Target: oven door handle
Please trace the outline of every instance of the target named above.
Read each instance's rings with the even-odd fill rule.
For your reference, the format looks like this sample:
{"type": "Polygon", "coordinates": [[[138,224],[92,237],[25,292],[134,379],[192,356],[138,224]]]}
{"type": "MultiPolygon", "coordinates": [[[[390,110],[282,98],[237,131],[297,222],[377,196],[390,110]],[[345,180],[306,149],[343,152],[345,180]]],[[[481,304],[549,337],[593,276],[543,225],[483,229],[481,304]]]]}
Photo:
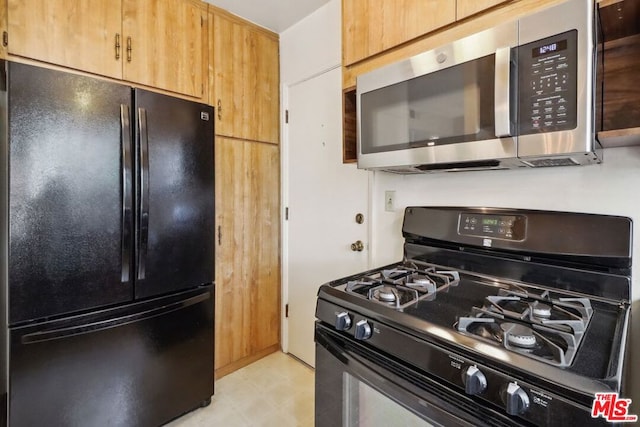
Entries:
{"type": "Polygon", "coordinates": [[[511,47],[503,47],[497,49],[495,53],[495,68],[494,107],[495,133],[496,137],[507,137],[512,135],[510,115],[510,98],[511,86],[510,73],[511,51],[511,47]]]}

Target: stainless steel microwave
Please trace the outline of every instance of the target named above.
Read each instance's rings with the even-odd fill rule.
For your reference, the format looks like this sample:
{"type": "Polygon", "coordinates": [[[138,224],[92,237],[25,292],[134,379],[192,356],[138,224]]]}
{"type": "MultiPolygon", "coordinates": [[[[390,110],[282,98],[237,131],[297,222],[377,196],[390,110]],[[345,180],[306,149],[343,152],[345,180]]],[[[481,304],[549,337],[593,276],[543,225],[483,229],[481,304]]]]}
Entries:
{"type": "Polygon", "coordinates": [[[597,141],[595,109],[597,64],[597,16],[593,0],[569,0],[420,54],[361,75],[357,79],[358,168],[405,173],[418,173],[444,170],[497,169],[591,164],[601,162],[601,152],[597,141]]]}

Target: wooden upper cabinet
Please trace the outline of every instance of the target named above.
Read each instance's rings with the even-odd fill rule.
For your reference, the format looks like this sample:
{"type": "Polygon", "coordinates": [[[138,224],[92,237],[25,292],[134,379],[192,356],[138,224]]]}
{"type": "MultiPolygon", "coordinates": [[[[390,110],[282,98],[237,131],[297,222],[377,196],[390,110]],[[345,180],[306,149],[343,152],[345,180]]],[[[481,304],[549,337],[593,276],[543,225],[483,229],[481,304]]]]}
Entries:
{"type": "Polygon", "coordinates": [[[121,1],[100,0],[8,0],[8,54],[15,55],[64,66],[114,78],[122,78],[122,67],[121,56],[124,51],[120,47],[119,58],[116,49],[116,38],[121,36],[121,1]]]}
{"type": "Polygon", "coordinates": [[[203,57],[206,52],[206,5],[198,1],[186,0],[123,0],[123,37],[122,41],[124,61],[123,74],[124,80],[167,90],[200,98],[204,95],[203,64],[207,60],[203,57]]]}
{"type": "Polygon", "coordinates": [[[454,22],[456,18],[456,0],[343,0],[342,4],[343,18],[343,65],[349,65],[406,42],[436,29],[454,22]]]}
{"type": "Polygon", "coordinates": [[[235,138],[278,144],[279,140],[279,44],[277,35],[248,23],[226,13],[214,10],[210,16],[210,37],[209,44],[213,50],[213,56],[210,87],[210,102],[216,109],[216,134],[235,138]]]}
{"type": "Polygon", "coordinates": [[[457,6],[456,19],[460,20],[502,3],[505,3],[512,0],[457,0],[457,6]]]}
{"type": "Polygon", "coordinates": [[[8,54],[50,63],[95,74],[123,80],[198,98],[205,97],[208,80],[204,78],[207,70],[207,57],[206,4],[195,0],[7,0],[8,54]]]}

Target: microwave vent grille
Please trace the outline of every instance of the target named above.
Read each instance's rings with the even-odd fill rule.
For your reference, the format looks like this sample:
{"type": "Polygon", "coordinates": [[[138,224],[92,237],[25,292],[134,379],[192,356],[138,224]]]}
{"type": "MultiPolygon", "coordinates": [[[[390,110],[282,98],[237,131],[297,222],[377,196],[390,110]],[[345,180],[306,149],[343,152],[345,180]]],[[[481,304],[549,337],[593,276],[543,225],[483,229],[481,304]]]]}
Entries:
{"type": "Polygon", "coordinates": [[[566,157],[564,158],[550,158],[540,159],[525,161],[522,162],[532,167],[544,167],[567,166],[573,166],[581,164],[570,158],[566,157]]]}

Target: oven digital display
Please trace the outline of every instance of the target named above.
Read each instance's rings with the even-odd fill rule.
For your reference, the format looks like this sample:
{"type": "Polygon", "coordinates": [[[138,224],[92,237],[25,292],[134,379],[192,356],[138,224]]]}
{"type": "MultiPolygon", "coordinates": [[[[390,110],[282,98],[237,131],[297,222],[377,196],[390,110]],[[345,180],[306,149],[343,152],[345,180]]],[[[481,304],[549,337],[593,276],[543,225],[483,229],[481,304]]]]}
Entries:
{"type": "Polygon", "coordinates": [[[563,39],[555,42],[546,44],[541,46],[538,46],[532,49],[532,55],[534,58],[551,53],[561,51],[566,49],[568,44],[567,39],[563,39]]]}
{"type": "Polygon", "coordinates": [[[471,214],[460,214],[458,229],[458,234],[471,236],[507,240],[514,240],[519,241],[524,239],[525,218],[521,216],[509,215],[471,214]]]}

